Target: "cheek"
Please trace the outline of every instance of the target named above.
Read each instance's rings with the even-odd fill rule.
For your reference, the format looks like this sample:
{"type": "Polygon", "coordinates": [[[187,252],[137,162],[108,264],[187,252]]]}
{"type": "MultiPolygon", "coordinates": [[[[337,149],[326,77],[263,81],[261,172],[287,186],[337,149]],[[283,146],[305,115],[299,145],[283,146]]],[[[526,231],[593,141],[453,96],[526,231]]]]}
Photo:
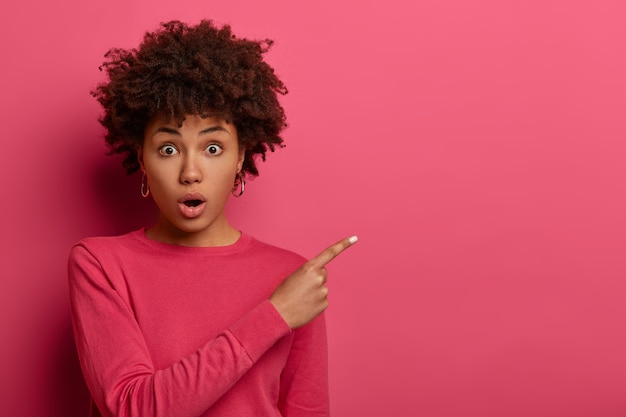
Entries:
{"type": "Polygon", "coordinates": [[[214,166],[209,167],[208,171],[209,173],[209,177],[221,183],[225,183],[234,182],[238,169],[238,163],[237,159],[233,158],[229,158],[229,160],[214,166]]]}
{"type": "Polygon", "coordinates": [[[151,191],[156,201],[160,199],[166,198],[168,194],[170,194],[178,182],[178,177],[174,170],[166,168],[162,164],[154,165],[146,161],[145,165],[146,173],[151,191]]]}
{"type": "Polygon", "coordinates": [[[162,188],[167,186],[168,182],[172,182],[172,174],[162,169],[157,169],[146,167],[147,175],[150,183],[153,188],[162,188]]]}
{"type": "Polygon", "coordinates": [[[231,171],[223,172],[223,171],[213,177],[214,181],[213,182],[214,187],[218,188],[225,192],[230,192],[234,184],[235,179],[236,171],[229,172],[231,171]]]}

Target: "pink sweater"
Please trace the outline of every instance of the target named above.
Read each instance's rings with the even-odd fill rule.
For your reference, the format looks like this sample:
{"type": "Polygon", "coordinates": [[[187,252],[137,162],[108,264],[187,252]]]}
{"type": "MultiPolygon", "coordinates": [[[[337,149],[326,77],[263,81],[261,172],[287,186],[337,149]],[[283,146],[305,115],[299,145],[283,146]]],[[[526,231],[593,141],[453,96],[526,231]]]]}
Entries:
{"type": "Polygon", "coordinates": [[[262,243],[245,234],[232,246],[202,248],[177,246],[149,240],[142,229],[122,236],[85,239],[72,248],[69,260],[69,282],[75,337],[82,369],[93,399],[92,416],[164,417],[329,416],[325,317],[320,316],[304,327],[292,331],[267,299],[279,283],[304,262],[303,258],[290,252],[262,243]]]}

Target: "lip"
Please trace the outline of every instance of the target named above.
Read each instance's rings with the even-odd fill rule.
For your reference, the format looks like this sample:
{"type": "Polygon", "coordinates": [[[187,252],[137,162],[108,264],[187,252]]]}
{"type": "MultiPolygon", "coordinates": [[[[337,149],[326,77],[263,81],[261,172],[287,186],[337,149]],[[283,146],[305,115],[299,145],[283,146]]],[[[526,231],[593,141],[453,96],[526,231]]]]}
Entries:
{"type": "Polygon", "coordinates": [[[198,193],[188,193],[181,197],[178,201],[178,205],[179,211],[182,216],[186,218],[191,219],[198,217],[203,213],[206,207],[206,198],[202,194],[198,193]],[[196,200],[200,202],[200,204],[193,206],[189,206],[185,203],[191,200],[196,200]]]}

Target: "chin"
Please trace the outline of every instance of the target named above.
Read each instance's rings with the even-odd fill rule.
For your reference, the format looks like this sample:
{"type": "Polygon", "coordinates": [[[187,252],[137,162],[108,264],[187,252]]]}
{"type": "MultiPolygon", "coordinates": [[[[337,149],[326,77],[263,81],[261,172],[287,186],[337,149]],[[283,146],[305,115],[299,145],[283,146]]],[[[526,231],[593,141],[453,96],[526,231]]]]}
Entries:
{"type": "Polygon", "coordinates": [[[193,234],[207,232],[217,226],[214,222],[203,221],[200,219],[194,219],[192,220],[188,220],[174,225],[174,227],[184,233],[193,234]]]}

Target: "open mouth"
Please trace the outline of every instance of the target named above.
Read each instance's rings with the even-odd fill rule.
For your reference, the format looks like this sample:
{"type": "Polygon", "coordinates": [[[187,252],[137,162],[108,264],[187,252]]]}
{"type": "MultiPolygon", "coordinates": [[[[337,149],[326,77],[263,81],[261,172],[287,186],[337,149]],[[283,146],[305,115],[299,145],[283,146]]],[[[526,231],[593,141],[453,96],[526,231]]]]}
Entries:
{"type": "Polygon", "coordinates": [[[195,192],[190,192],[185,195],[178,200],[178,207],[182,216],[189,219],[196,218],[202,215],[205,210],[207,205],[205,197],[201,193],[195,192]]]}
{"type": "Polygon", "coordinates": [[[183,217],[191,219],[196,218],[202,215],[206,208],[206,199],[199,193],[189,193],[178,201],[178,206],[181,213],[183,217]]]}
{"type": "Polygon", "coordinates": [[[184,204],[188,207],[196,207],[203,203],[202,202],[202,201],[197,199],[193,199],[191,200],[187,200],[182,204],[184,204]]]}

